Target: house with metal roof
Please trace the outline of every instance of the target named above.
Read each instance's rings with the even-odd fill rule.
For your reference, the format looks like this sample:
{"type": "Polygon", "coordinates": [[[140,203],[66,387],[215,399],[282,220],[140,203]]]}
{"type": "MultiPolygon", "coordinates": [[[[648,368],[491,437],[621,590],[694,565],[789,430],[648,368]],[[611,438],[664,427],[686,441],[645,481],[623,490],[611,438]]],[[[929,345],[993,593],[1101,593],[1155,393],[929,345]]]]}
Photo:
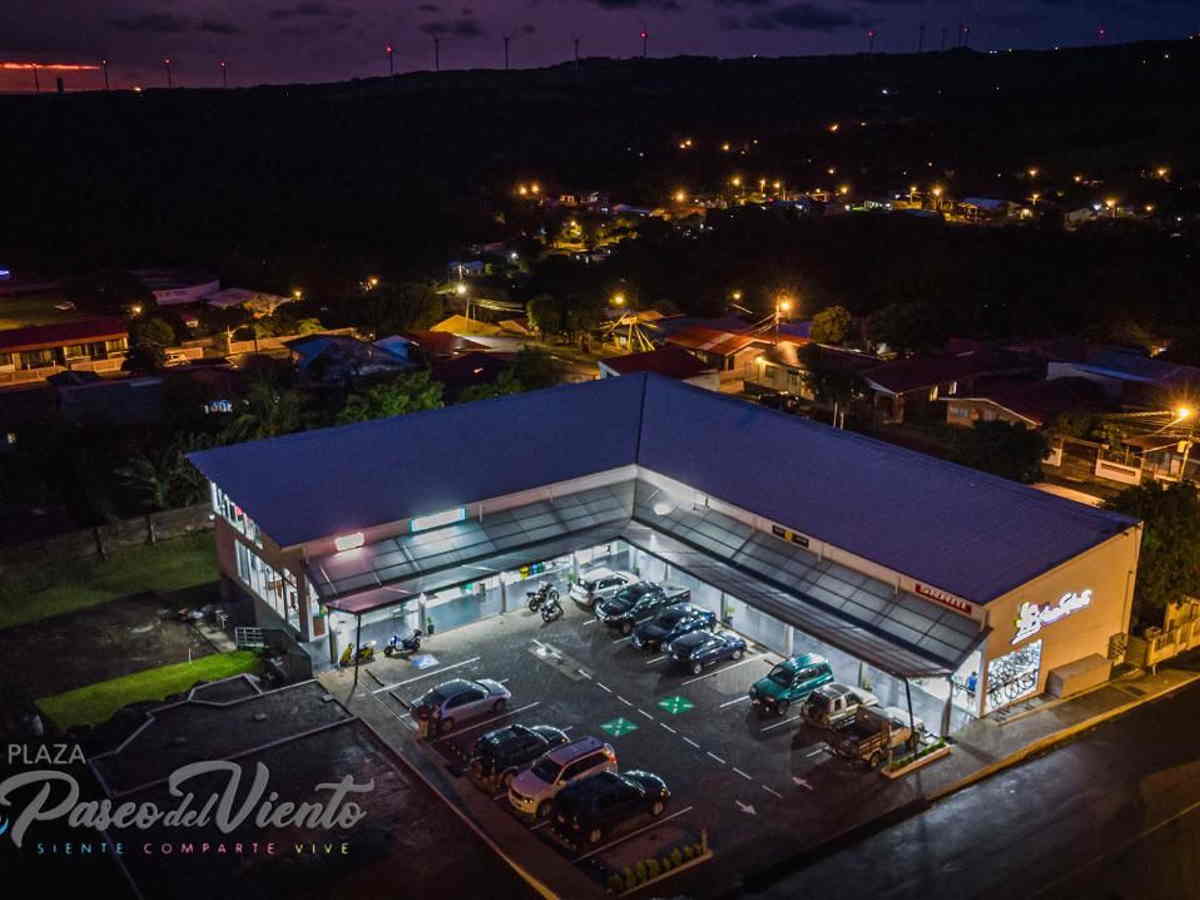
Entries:
{"type": "Polygon", "coordinates": [[[880,677],[927,679],[973,715],[987,713],[1041,689],[1054,669],[1089,657],[1107,666],[1128,626],[1141,523],[882,442],[783,414],[655,374],[642,373],[198,452],[188,458],[210,481],[217,522],[217,554],[226,593],[252,602],[259,622],[286,629],[318,665],[334,659],[343,644],[417,625],[442,631],[520,607],[529,578],[573,578],[589,564],[613,565],[691,588],[692,602],[708,606],[755,642],[785,655],[802,646],[870,666],[880,677]],[[973,671],[983,688],[965,693],[961,686],[973,671]]]}

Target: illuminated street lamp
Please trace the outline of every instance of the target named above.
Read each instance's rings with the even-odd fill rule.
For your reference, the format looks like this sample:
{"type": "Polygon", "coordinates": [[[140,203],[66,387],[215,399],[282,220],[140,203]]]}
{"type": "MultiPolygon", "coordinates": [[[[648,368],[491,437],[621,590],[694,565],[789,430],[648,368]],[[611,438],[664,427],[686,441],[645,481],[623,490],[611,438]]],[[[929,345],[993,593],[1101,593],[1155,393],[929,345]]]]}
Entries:
{"type": "Polygon", "coordinates": [[[617,292],[612,296],[611,301],[612,305],[617,306],[623,306],[627,300],[622,292],[617,292]]]}
{"type": "Polygon", "coordinates": [[[467,292],[467,286],[464,282],[460,281],[455,286],[455,291],[456,295],[460,296],[464,296],[467,292]]]}
{"type": "Polygon", "coordinates": [[[1035,167],[1032,167],[1027,170],[1028,177],[1032,178],[1036,178],[1039,174],[1039,169],[1035,167]]]}
{"type": "Polygon", "coordinates": [[[777,344],[779,335],[779,325],[782,316],[790,312],[792,305],[790,297],[785,294],[781,294],[776,299],[774,319],[774,339],[777,344]]]}
{"type": "Polygon", "coordinates": [[[297,301],[302,299],[303,295],[303,291],[299,288],[295,288],[292,292],[293,299],[297,301]]]}
{"type": "Polygon", "coordinates": [[[1105,198],[1104,205],[1109,211],[1111,217],[1115,218],[1115,213],[1117,202],[1116,198],[1105,198]]]}
{"type": "Polygon", "coordinates": [[[687,199],[687,195],[685,191],[681,190],[677,190],[674,195],[675,202],[680,203],[684,203],[687,199]]]}
{"type": "Polygon", "coordinates": [[[733,176],[731,179],[731,185],[736,188],[740,188],[742,184],[742,180],[740,176],[733,176]]]}

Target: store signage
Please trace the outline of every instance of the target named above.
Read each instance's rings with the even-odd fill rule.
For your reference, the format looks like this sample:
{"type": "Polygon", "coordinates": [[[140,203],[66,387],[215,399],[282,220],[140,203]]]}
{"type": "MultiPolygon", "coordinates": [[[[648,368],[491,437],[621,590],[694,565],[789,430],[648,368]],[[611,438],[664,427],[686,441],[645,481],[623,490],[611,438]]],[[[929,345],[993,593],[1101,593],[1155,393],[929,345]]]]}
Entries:
{"type": "Polygon", "coordinates": [[[772,525],[772,533],[779,538],[789,541],[805,548],[809,548],[809,540],[805,535],[794,532],[777,525],[772,525]]]}
{"type": "Polygon", "coordinates": [[[972,604],[953,595],[935,588],[916,582],[913,590],[919,595],[949,607],[970,616],[974,610],[972,604]]]}
{"type": "Polygon", "coordinates": [[[454,509],[421,517],[413,518],[410,522],[410,532],[416,532],[446,525],[462,521],[466,518],[466,510],[464,506],[454,509]]]}
{"type": "Polygon", "coordinates": [[[1043,626],[1051,624],[1089,606],[1092,598],[1092,590],[1088,589],[1076,593],[1070,592],[1063,595],[1056,603],[1041,605],[1029,602],[1022,603],[1018,610],[1018,615],[1015,623],[1017,630],[1011,643],[1015,644],[1039,632],[1043,626]]]}

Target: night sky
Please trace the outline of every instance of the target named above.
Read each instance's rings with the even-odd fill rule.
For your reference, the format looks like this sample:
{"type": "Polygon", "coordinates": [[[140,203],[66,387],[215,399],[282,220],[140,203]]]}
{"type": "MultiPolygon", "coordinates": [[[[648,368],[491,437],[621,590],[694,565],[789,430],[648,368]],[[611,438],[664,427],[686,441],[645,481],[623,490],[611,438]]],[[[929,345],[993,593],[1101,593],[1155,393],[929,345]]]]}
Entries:
{"type": "MultiPolygon", "coordinates": [[[[868,29],[876,30],[875,51],[906,52],[916,48],[920,23],[926,22],[925,49],[938,49],[945,28],[947,47],[956,45],[959,23],[969,24],[969,45],[979,49],[1094,44],[1103,25],[1105,42],[1182,37],[1197,27],[1200,16],[1191,0],[817,0],[459,0],[400,4],[373,0],[8,0],[0,37],[0,62],[91,63],[108,56],[113,87],[165,86],[164,57],[173,58],[176,85],[219,86],[218,59],[227,59],[230,85],[329,81],[388,73],[385,44],[393,43],[396,72],[433,68],[433,34],[440,35],[442,69],[503,66],[503,36],[510,35],[513,67],[547,66],[569,58],[577,35],[582,56],[626,57],[641,54],[640,31],[644,23],[649,33],[649,55],[771,56],[855,52],[866,48],[868,29]]],[[[55,74],[63,74],[69,90],[104,86],[100,72],[48,72],[41,75],[42,89],[52,88],[55,74]]],[[[0,91],[34,90],[30,71],[0,71],[0,91]]]]}

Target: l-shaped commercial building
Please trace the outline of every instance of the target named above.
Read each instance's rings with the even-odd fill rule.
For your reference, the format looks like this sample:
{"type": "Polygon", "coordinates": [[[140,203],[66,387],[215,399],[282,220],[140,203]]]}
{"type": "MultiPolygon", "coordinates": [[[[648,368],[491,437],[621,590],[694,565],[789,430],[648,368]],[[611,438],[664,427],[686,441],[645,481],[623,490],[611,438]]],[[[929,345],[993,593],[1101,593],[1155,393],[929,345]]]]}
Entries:
{"type": "Polygon", "coordinates": [[[821,652],[829,658],[840,681],[869,681],[886,704],[912,690],[923,709],[954,707],[956,717],[987,715],[1083,670],[1097,671],[1120,659],[1129,622],[1141,533],[1141,523],[954,464],[651,374],[614,378],[198,452],[188,457],[211,482],[218,559],[226,594],[253,605],[258,625],[285,630],[319,667],[331,664],[348,641],[380,640],[419,626],[438,633],[524,606],[524,592],[546,578],[571,579],[599,564],[690,587],[693,602],[714,609],[731,628],[778,653],[821,652]]]}

